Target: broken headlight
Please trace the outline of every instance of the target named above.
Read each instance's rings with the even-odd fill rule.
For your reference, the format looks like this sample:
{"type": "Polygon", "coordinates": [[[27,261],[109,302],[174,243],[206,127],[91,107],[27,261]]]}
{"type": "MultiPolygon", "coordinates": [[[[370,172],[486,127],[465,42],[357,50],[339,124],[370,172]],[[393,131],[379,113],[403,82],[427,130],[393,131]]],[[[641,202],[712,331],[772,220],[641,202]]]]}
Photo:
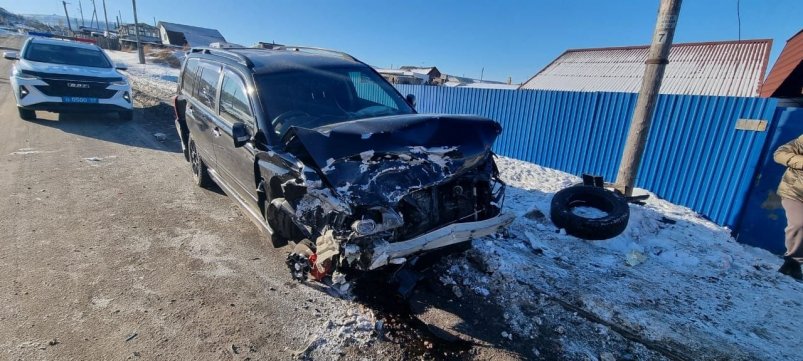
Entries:
{"type": "Polygon", "coordinates": [[[386,209],[378,207],[375,207],[368,210],[363,218],[352,223],[351,229],[360,236],[366,236],[371,235],[399,227],[404,223],[400,214],[390,209],[386,209]]]}
{"type": "Polygon", "coordinates": [[[362,236],[369,235],[376,233],[377,225],[375,221],[371,219],[365,219],[359,220],[354,222],[351,227],[353,231],[362,236]]]}

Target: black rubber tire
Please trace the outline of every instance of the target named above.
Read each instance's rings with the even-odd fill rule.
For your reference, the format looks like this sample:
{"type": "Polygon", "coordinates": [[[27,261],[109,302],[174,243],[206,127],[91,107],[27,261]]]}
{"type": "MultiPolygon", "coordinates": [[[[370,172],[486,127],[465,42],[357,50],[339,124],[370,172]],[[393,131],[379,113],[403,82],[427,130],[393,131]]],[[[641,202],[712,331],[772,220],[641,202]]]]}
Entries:
{"type": "Polygon", "coordinates": [[[277,248],[286,245],[289,240],[299,240],[305,238],[304,234],[299,230],[297,225],[293,222],[290,216],[283,210],[279,209],[279,205],[284,199],[277,199],[270,203],[265,208],[265,218],[273,233],[271,238],[273,246],[277,248]]]}
{"type": "Polygon", "coordinates": [[[133,110],[128,110],[126,111],[122,111],[118,112],[118,116],[120,120],[125,121],[131,121],[133,118],[133,110]]]}
{"type": "Polygon", "coordinates": [[[603,240],[612,238],[622,233],[628,224],[630,213],[629,204],[623,197],[603,188],[579,185],[567,188],[556,193],[553,197],[551,203],[550,217],[555,225],[566,230],[568,234],[587,240],[603,240]],[[586,218],[575,214],[572,209],[579,206],[586,206],[599,209],[607,213],[603,218],[586,218]]]}
{"type": "Polygon", "coordinates": [[[194,183],[198,186],[202,188],[207,188],[211,186],[213,182],[208,172],[206,165],[200,156],[197,150],[194,140],[190,137],[189,142],[190,154],[190,162],[193,176],[194,183]]]}
{"type": "Polygon", "coordinates": [[[20,118],[27,121],[36,119],[36,115],[34,110],[19,108],[18,109],[18,110],[20,118]]]}

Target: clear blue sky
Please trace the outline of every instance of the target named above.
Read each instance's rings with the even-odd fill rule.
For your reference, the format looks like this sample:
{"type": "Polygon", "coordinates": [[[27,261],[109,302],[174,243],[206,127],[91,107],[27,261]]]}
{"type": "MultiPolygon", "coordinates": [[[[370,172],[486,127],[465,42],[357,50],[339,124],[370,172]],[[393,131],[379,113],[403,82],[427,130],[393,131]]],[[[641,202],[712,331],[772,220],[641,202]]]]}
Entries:
{"type": "MultiPolygon", "coordinates": [[[[478,78],[484,67],[484,79],[506,80],[509,75],[517,83],[527,79],[568,48],[577,48],[647,44],[651,39],[659,0],[556,0],[550,1],[528,0],[429,0],[374,1],[296,0],[138,0],[139,21],[151,23],[154,19],[216,28],[231,42],[251,45],[258,41],[274,41],[285,44],[317,46],[344,50],[372,65],[383,67],[406,65],[436,65],[442,72],[478,78]]],[[[787,39],[803,27],[803,0],[741,0],[741,39],[770,38],[774,40],[770,63],[774,62],[787,39]]],[[[694,42],[738,39],[737,0],[684,0],[674,42],[694,42]]],[[[15,13],[64,14],[60,0],[0,0],[0,6],[15,13]]],[[[131,0],[106,0],[109,17],[121,11],[125,22],[133,22],[131,0]]],[[[77,16],[78,0],[68,0],[71,16],[77,16]]],[[[91,13],[91,0],[82,0],[85,16],[91,13]]],[[[101,0],[96,1],[102,16],[101,0]]]]}

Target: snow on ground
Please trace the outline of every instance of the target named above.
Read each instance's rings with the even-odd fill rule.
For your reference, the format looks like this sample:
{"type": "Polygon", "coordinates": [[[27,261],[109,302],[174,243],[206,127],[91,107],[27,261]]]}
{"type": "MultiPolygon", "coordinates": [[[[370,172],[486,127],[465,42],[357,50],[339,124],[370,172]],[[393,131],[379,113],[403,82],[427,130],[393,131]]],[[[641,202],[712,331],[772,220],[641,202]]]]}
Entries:
{"type": "MultiPolygon", "coordinates": [[[[128,66],[127,75],[135,91],[144,92],[151,96],[166,100],[175,95],[180,69],[170,67],[165,64],[153,64],[155,58],[146,56],[146,64],[139,64],[137,52],[115,51],[106,50],[113,61],[123,63],[128,66]]],[[[183,59],[183,51],[174,51],[174,53],[179,59],[183,59]]]]}
{"type": "MultiPolygon", "coordinates": [[[[803,339],[799,327],[803,314],[803,285],[776,272],[780,259],[766,251],[737,243],[727,229],[711,223],[692,211],[652,196],[644,206],[631,205],[630,223],[622,235],[606,241],[585,241],[568,235],[554,226],[548,218],[551,197],[557,191],[580,181],[576,176],[501,156],[497,162],[508,187],[505,208],[518,216],[507,235],[476,240],[467,256],[450,257],[444,266],[446,274],[440,280],[451,288],[455,283],[504,307],[512,338],[537,339],[537,325],[542,324],[538,310],[544,298],[555,300],[603,327],[624,334],[664,356],[686,359],[755,359],[786,360],[799,358],[796,347],[803,339]]],[[[174,93],[179,70],[157,64],[138,65],[136,53],[109,51],[112,59],[129,64],[128,76],[136,90],[167,101],[174,93]]],[[[366,342],[373,329],[369,325],[370,314],[355,312],[344,317],[349,320],[340,324],[334,322],[311,340],[309,352],[337,349],[344,339],[366,342]]],[[[559,329],[563,351],[571,356],[598,355],[599,347],[572,337],[572,330],[559,329]]],[[[782,241],[782,234],[768,236],[782,241]]],[[[595,210],[581,210],[592,216],[595,210]]]]}
{"type": "MultiPolygon", "coordinates": [[[[446,285],[457,279],[468,288],[483,293],[489,292],[514,315],[509,321],[513,334],[531,338],[533,314],[527,311],[528,300],[515,297],[534,291],[570,304],[606,323],[619,326],[645,340],[670,345],[680,352],[692,352],[693,358],[771,359],[786,360],[799,358],[796,346],[803,340],[799,327],[803,312],[801,302],[803,285],[776,272],[780,259],[766,251],[737,243],[729,234],[729,230],[705,220],[692,211],[652,196],[644,206],[632,205],[630,223],[622,235],[603,241],[585,241],[568,235],[555,227],[547,217],[553,193],[581,181],[576,177],[526,162],[500,157],[498,162],[503,178],[509,185],[505,207],[519,215],[506,237],[488,238],[475,241],[473,253],[481,259],[479,266],[465,257],[452,257],[446,285]],[[528,218],[524,215],[534,210],[542,212],[528,218]]],[[[768,236],[782,241],[781,234],[768,236]]]]}

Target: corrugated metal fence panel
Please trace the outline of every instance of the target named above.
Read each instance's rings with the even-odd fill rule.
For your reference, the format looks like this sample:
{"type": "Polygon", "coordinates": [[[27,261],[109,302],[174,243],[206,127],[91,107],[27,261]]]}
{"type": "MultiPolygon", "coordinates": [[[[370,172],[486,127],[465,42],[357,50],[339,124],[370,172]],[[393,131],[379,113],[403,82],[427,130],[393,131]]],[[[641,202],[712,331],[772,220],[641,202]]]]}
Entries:
{"type": "Polygon", "coordinates": [[[637,94],[631,93],[621,93],[599,92],[594,117],[593,129],[594,137],[583,150],[588,154],[589,164],[582,169],[588,169],[590,173],[601,175],[608,181],[613,181],[616,177],[630,122],[637,98],[637,94]]]}
{"type": "MultiPolygon", "coordinates": [[[[767,136],[766,132],[735,130],[737,119],[761,119],[771,123],[776,103],[775,99],[704,96],[660,95],[648,143],[637,180],[637,185],[675,203],[690,207],[720,224],[734,226],[741,209],[767,136]]],[[[416,94],[419,113],[477,114],[500,121],[504,130],[494,147],[497,153],[575,174],[589,173],[602,175],[611,182],[615,179],[630,122],[637,98],[635,93],[581,92],[455,88],[418,85],[396,85],[401,94],[416,94]]]]}
{"type": "Polygon", "coordinates": [[[767,138],[767,132],[738,130],[734,127],[739,119],[760,119],[772,122],[777,100],[761,98],[661,95],[657,104],[655,115],[643,161],[636,184],[670,201],[690,207],[720,224],[731,226],[735,225],[749,191],[751,181],[767,138]]]}

